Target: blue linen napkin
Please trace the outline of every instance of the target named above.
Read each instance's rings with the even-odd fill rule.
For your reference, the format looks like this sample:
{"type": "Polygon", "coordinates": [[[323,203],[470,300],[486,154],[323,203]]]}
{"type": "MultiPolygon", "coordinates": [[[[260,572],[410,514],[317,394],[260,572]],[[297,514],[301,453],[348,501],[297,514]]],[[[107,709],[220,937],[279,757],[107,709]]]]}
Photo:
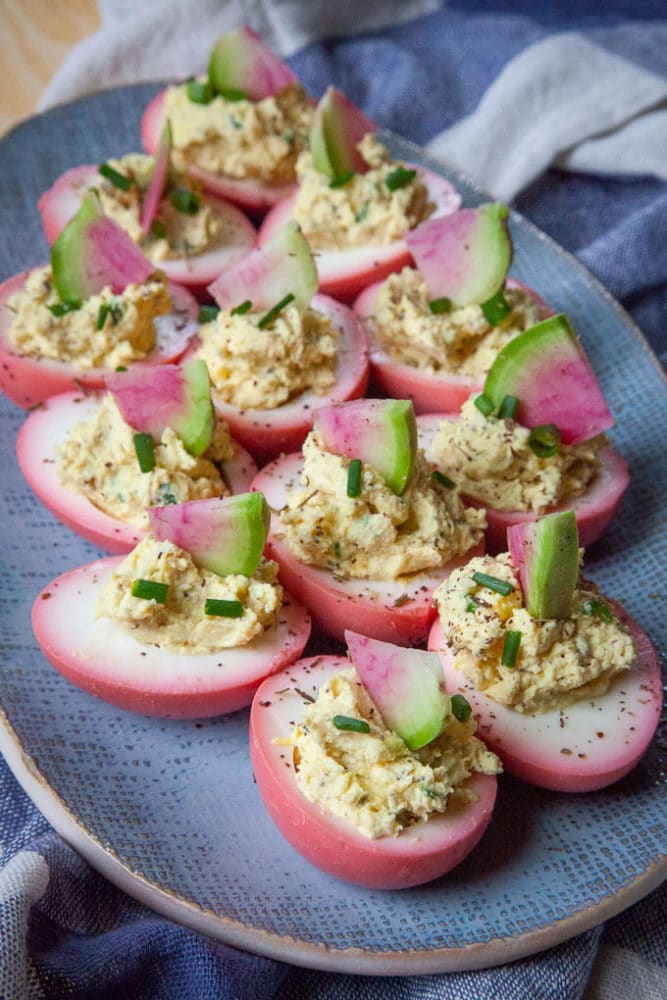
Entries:
{"type": "MultiPolygon", "coordinates": [[[[30,997],[187,998],[219,997],[240,1000],[317,1000],[439,998],[558,998],[597,1000],[630,995],[639,1000],[663,996],[667,948],[664,932],[665,887],[604,925],[531,958],[490,970],[427,977],[371,978],[307,971],[241,952],[182,928],[139,905],[99,877],[57,836],[25,796],[4,763],[0,762],[0,998],[30,997]]],[[[515,4],[479,2],[451,4],[415,21],[357,37],[306,46],[290,58],[291,65],[315,94],[332,79],[380,123],[422,144],[471,113],[508,61],[528,46],[565,27],[664,76],[667,23],[659,20],[662,3],[626,4],[618,0],[597,13],[564,2],[533,4],[522,14],[515,4]]],[[[549,169],[516,197],[516,207],[581,259],[629,309],[663,359],[667,360],[667,247],[667,184],[655,177],[599,177],[549,169]]]]}

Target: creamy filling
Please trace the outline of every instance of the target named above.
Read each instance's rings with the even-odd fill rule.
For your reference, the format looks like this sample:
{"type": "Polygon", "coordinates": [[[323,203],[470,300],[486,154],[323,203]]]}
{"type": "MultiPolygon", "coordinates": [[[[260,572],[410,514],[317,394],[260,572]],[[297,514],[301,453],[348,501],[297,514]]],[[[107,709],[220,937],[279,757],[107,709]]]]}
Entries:
{"type": "Polygon", "coordinates": [[[402,165],[390,159],[387,149],[369,133],[357,147],[369,168],[366,173],[356,173],[342,186],[332,186],[330,177],[314,168],[310,152],[302,152],[297,163],[299,186],[293,214],[312,249],[340,249],[355,247],[387,245],[402,238],[404,233],[428,217],[434,210],[426,187],[418,176],[403,186],[393,189],[386,182],[402,165]]]}
{"type": "Polygon", "coordinates": [[[437,739],[418,751],[411,751],[397,734],[387,729],[377,708],[358,680],[354,670],[347,670],[337,674],[320,688],[316,701],[306,707],[303,718],[291,733],[296,779],[303,793],[326,813],[343,819],[369,838],[398,835],[404,828],[446,810],[452,801],[467,802],[475,799],[474,793],[463,786],[466,779],[476,772],[494,774],[501,770],[500,762],[475,736],[475,721],[460,722],[449,714],[437,739]],[[370,733],[348,732],[335,728],[332,719],[338,715],[364,720],[370,727],[370,733]]]}
{"type": "Polygon", "coordinates": [[[549,507],[580,496],[591,486],[601,466],[600,453],[607,443],[603,434],[575,445],[561,445],[553,457],[539,458],[529,446],[530,430],[508,419],[485,417],[475,405],[472,396],[463,406],[458,420],[444,420],[432,444],[431,454],[438,467],[457,484],[463,494],[486,506],[503,511],[531,511],[539,514],[549,507]]]}
{"type": "Polygon", "coordinates": [[[300,488],[290,491],[280,517],[287,543],[299,561],[327,569],[342,578],[393,579],[442,566],[455,556],[463,554],[480,541],[486,524],[484,511],[464,507],[456,490],[449,490],[434,482],[423,454],[419,452],[411,479],[402,496],[396,496],[371,465],[362,466],[360,495],[354,498],[346,496],[349,459],[326,451],[314,430],[307,438],[303,447],[304,463],[300,488]]]}
{"type": "Polygon", "coordinates": [[[539,322],[543,317],[543,308],[521,287],[506,287],[504,294],[513,310],[494,327],[487,320],[480,305],[475,304],[452,308],[449,312],[434,314],[429,305],[431,298],[424,279],[417,270],[407,267],[387,278],[378,289],[374,305],[374,314],[367,322],[376,341],[393,360],[432,373],[444,372],[481,378],[486,375],[499,350],[518,334],[539,322]]]}
{"type": "Polygon", "coordinates": [[[508,552],[495,557],[487,556],[473,559],[463,568],[454,571],[434,593],[444,637],[454,656],[454,664],[479,690],[496,701],[520,712],[533,713],[563,708],[583,698],[599,696],[605,692],[616,675],[630,667],[636,655],[632,638],[614,616],[611,622],[582,610],[587,601],[605,601],[594,584],[581,579],[574,593],[570,616],[562,620],[538,620],[531,617],[523,605],[520,583],[508,552]],[[507,631],[520,631],[521,637],[515,667],[503,666],[501,660],[507,631]],[[478,571],[512,584],[512,592],[504,596],[476,583],[472,577],[478,571]]]}
{"type": "Polygon", "coordinates": [[[148,535],[121,563],[99,595],[97,613],[126,627],[139,642],[182,654],[196,655],[247,645],[276,622],[282,603],[282,589],[277,582],[278,564],[263,559],[253,577],[238,575],[220,576],[197,567],[189,554],[168,541],[159,541],[148,535]],[[137,579],[165,584],[168,588],[165,603],[133,596],[131,592],[132,584],[137,579]],[[204,614],[206,599],[240,601],[243,606],[243,615],[239,617],[223,617],[204,614]]]}

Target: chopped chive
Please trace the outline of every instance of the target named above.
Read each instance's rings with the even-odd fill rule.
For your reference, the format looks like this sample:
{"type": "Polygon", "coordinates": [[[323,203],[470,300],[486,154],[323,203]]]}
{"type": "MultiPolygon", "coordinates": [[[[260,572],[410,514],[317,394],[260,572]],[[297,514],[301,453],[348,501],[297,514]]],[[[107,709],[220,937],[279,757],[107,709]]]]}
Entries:
{"type": "Polygon", "coordinates": [[[475,397],[474,404],[485,417],[488,417],[494,413],[495,409],[495,404],[486,394],[482,393],[475,397]]]}
{"type": "Polygon", "coordinates": [[[246,99],[246,93],[244,90],[235,88],[221,88],[218,92],[226,101],[234,102],[246,99]]]}
{"type": "Polygon", "coordinates": [[[466,595],[466,613],[474,613],[478,606],[477,601],[470,595],[466,595]]]}
{"type": "Polygon", "coordinates": [[[519,401],[517,397],[510,395],[506,395],[503,399],[498,411],[498,419],[513,419],[515,416],[519,405],[519,401]]]}
{"type": "Polygon", "coordinates": [[[170,201],[173,207],[179,212],[190,215],[195,215],[199,211],[201,203],[199,196],[190,189],[179,185],[174,188],[170,194],[170,201]]]}
{"type": "Polygon", "coordinates": [[[490,326],[496,326],[512,312],[512,307],[505,297],[502,287],[497,293],[481,305],[482,312],[490,326]]]}
{"type": "Polygon", "coordinates": [[[96,324],[96,328],[98,331],[103,329],[105,323],[110,311],[109,303],[102,303],[99,308],[97,318],[96,324]]]}
{"type": "Polygon", "coordinates": [[[258,322],[258,327],[261,329],[268,327],[284,308],[292,302],[295,297],[293,293],[289,293],[267,312],[258,322]]]}
{"type": "Polygon", "coordinates": [[[167,234],[167,229],[165,224],[160,219],[154,219],[151,224],[150,231],[151,236],[157,239],[164,239],[167,234]]]}
{"type": "Polygon", "coordinates": [[[341,545],[339,541],[335,541],[333,546],[334,554],[337,559],[340,559],[342,551],[341,549],[341,545]]]}
{"type": "Polygon", "coordinates": [[[581,607],[581,613],[593,616],[608,623],[613,622],[613,616],[607,605],[600,601],[592,599],[584,601],[581,607]]]}
{"type": "Polygon", "coordinates": [[[153,439],[150,434],[138,432],[133,435],[134,447],[140,469],[142,473],[147,473],[151,471],[155,468],[156,462],[153,439]]]}
{"type": "Polygon", "coordinates": [[[205,601],[205,606],[204,611],[205,615],[219,617],[239,618],[243,616],[244,612],[244,608],[242,602],[237,600],[230,600],[207,598],[205,601]]]}
{"type": "Polygon", "coordinates": [[[109,302],[109,312],[111,316],[113,325],[116,325],[122,318],[124,310],[124,305],[121,299],[113,295],[109,302]]]}
{"type": "Polygon", "coordinates": [[[333,725],[339,730],[366,734],[371,732],[369,724],[365,720],[341,715],[337,715],[333,717],[333,725]]]}
{"type": "Polygon", "coordinates": [[[98,169],[99,174],[106,178],[116,187],[126,192],[132,187],[132,180],[125,175],[116,170],[109,164],[105,162],[100,165],[98,169]]]}
{"type": "Polygon", "coordinates": [[[164,604],[166,599],[169,588],[169,584],[138,578],[133,581],[131,588],[131,595],[138,598],[149,600],[153,600],[157,603],[164,604]]]}
{"type": "Polygon", "coordinates": [[[431,479],[448,489],[453,489],[456,485],[454,481],[437,469],[431,471],[431,479]]]}
{"type": "Polygon", "coordinates": [[[354,171],[347,171],[339,175],[335,176],[330,180],[329,187],[333,189],[339,188],[345,186],[354,176],[354,171]]]}
{"type": "Polygon", "coordinates": [[[200,305],[198,315],[198,320],[200,324],[208,323],[214,321],[220,312],[220,308],[215,305],[200,305]]]}
{"type": "Polygon", "coordinates": [[[355,216],[355,220],[358,224],[364,221],[368,215],[369,207],[368,203],[365,203],[360,209],[356,211],[355,216]]]}
{"type": "Polygon", "coordinates": [[[467,722],[472,713],[471,706],[463,695],[457,693],[451,697],[451,707],[452,713],[459,722],[467,722]]]}
{"type": "Polygon", "coordinates": [[[252,306],[251,300],[245,300],[231,310],[231,316],[238,315],[242,315],[246,313],[251,310],[252,306]]]}
{"type": "Polygon", "coordinates": [[[347,496],[351,498],[358,498],[361,492],[361,482],[362,464],[360,459],[352,459],[349,464],[347,478],[347,496]]]}
{"type": "Polygon", "coordinates": [[[429,301],[429,308],[431,313],[437,315],[445,314],[450,312],[452,308],[452,301],[446,297],[442,297],[429,301]]]}
{"type": "Polygon", "coordinates": [[[239,130],[242,128],[242,124],[234,115],[230,114],[228,117],[231,124],[234,129],[239,130]]]}
{"type": "Polygon", "coordinates": [[[528,441],[529,446],[535,455],[539,458],[547,458],[553,456],[558,452],[561,441],[561,434],[557,426],[552,423],[542,425],[538,425],[531,430],[528,441]]]}
{"type": "Polygon", "coordinates": [[[122,365],[118,365],[115,369],[116,372],[124,372],[128,371],[127,366],[122,365]]]}
{"type": "Polygon", "coordinates": [[[191,102],[204,105],[210,103],[214,96],[213,90],[208,80],[204,81],[200,81],[193,77],[188,80],[187,85],[187,95],[191,102]]]}
{"type": "Polygon", "coordinates": [[[47,307],[54,317],[61,317],[71,312],[79,310],[81,308],[82,304],[81,300],[64,300],[66,301],[56,303],[47,307]]]}
{"type": "Polygon", "coordinates": [[[446,797],[443,794],[438,792],[435,790],[427,786],[423,786],[423,790],[425,795],[430,798],[437,798],[442,799],[446,797]]]}
{"type": "Polygon", "coordinates": [[[522,635],[521,631],[509,630],[506,632],[501,659],[502,665],[511,668],[515,666],[522,635]]]}
{"type": "Polygon", "coordinates": [[[167,506],[168,505],[174,505],[178,502],[170,484],[168,483],[161,483],[158,489],[157,497],[161,505],[167,506]]]}
{"type": "Polygon", "coordinates": [[[514,590],[513,585],[508,582],[487,574],[480,572],[475,572],[472,577],[473,581],[479,585],[498,593],[504,597],[514,590]]]}
{"type": "Polygon", "coordinates": [[[407,169],[402,166],[399,166],[386,176],[385,183],[386,187],[391,191],[395,191],[404,187],[413,181],[416,176],[416,170],[412,169],[407,169]]]}

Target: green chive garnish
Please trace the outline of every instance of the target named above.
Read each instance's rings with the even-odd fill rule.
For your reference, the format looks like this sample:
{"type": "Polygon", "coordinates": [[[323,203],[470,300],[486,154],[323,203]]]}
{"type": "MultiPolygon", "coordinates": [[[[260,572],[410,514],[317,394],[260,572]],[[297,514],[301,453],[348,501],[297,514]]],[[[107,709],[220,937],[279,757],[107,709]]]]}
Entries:
{"type": "Polygon", "coordinates": [[[431,472],[431,479],[448,489],[453,489],[456,485],[454,481],[440,471],[436,469],[431,472]]]}
{"type": "Polygon", "coordinates": [[[174,493],[169,483],[161,483],[158,489],[157,497],[161,505],[173,505],[178,502],[174,493]]]}
{"type": "Polygon", "coordinates": [[[332,178],[328,186],[332,189],[339,188],[345,186],[354,176],[354,171],[348,171],[332,178]]]}
{"type": "Polygon", "coordinates": [[[179,212],[190,215],[195,215],[199,211],[201,203],[199,196],[194,192],[188,188],[181,186],[177,186],[170,192],[170,201],[173,207],[179,212]]]}
{"type": "Polygon", "coordinates": [[[118,365],[115,369],[116,372],[125,372],[128,370],[126,366],[122,365],[118,365]]]}
{"type": "Polygon", "coordinates": [[[356,211],[355,216],[356,222],[360,223],[364,221],[368,215],[369,207],[368,203],[365,203],[360,209],[356,211]]]}
{"type": "Polygon", "coordinates": [[[97,317],[96,326],[96,330],[102,330],[105,324],[108,315],[110,310],[108,303],[102,303],[99,308],[97,317]]]}
{"type": "Polygon", "coordinates": [[[226,101],[234,102],[246,99],[246,92],[241,89],[231,88],[223,88],[218,92],[226,101]]]}
{"type": "Polygon", "coordinates": [[[289,293],[267,312],[258,322],[258,327],[261,329],[268,327],[284,308],[292,302],[295,297],[293,293],[289,293]]]}
{"type": "Polygon", "coordinates": [[[164,604],[169,590],[169,584],[139,578],[134,580],[131,586],[131,595],[138,598],[149,600],[153,600],[160,604],[164,604]]]}
{"type": "Polygon", "coordinates": [[[511,668],[515,666],[522,635],[521,631],[507,630],[505,637],[501,659],[502,665],[511,668]]]}
{"type": "Polygon", "coordinates": [[[497,293],[481,305],[482,312],[490,326],[496,326],[512,312],[512,306],[507,300],[504,295],[504,290],[501,288],[497,293]]]}
{"type": "Polygon", "coordinates": [[[581,612],[587,615],[591,615],[608,623],[613,622],[613,616],[607,605],[600,601],[592,599],[584,601],[581,607],[581,612]]]}
{"type": "Polygon", "coordinates": [[[133,435],[134,446],[141,473],[148,473],[154,469],[156,462],[153,440],[151,434],[138,432],[133,435]]]}
{"type": "Polygon", "coordinates": [[[233,316],[238,315],[242,315],[246,313],[251,310],[252,306],[251,300],[245,300],[237,306],[232,309],[230,314],[233,316]]]}
{"type": "Polygon", "coordinates": [[[386,176],[385,183],[387,188],[391,191],[395,191],[404,187],[413,181],[416,176],[416,170],[412,169],[406,169],[400,166],[386,176]]]}
{"type": "Polygon", "coordinates": [[[207,598],[205,601],[204,614],[210,616],[236,618],[242,617],[244,613],[244,608],[242,602],[237,600],[231,600],[207,598]]]}
{"type": "Polygon", "coordinates": [[[200,81],[194,78],[190,78],[187,83],[187,90],[188,98],[194,103],[200,104],[204,105],[210,103],[214,95],[213,90],[208,80],[204,81],[200,81]]]}
{"type": "Polygon", "coordinates": [[[486,394],[482,393],[474,398],[474,404],[485,417],[488,417],[494,413],[495,405],[491,399],[486,394]]]}
{"type": "Polygon", "coordinates": [[[539,458],[547,458],[553,456],[558,452],[561,441],[561,434],[557,426],[552,423],[542,425],[538,425],[531,430],[528,441],[529,446],[535,455],[539,458]]]}
{"type": "Polygon", "coordinates": [[[430,312],[436,315],[445,314],[450,312],[452,308],[452,301],[446,297],[440,297],[442,298],[435,299],[429,302],[429,306],[430,312]]]}
{"type": "Polygon", "coordinates": [[[158,219],[154,219],[150,228],[150,234],[157,239],[164,239],[167,234],[167,229],[164,223],[158,219]]]}
{"type": "Polygon", "coordinates": [[[219,307],[215,305],[200,305],[198,315],[198,320],[200,324],[205,324],[214,321],[218,315],[220,311],[219,307]]]}
{"type": "Polygon", "coordinates": [[[346,716],[338,715],[333,717],[333,724],[338,730],[367,734],[371,731],[368,723],[364,720],[346,716]]]}
{"type": "Polygon", "coordinates": [[[472,713],[471,706],[463,695],[457,693],[451,697],[451,707],[452,713],[459,722],[467,722],[472,713]]]}
{"type": "Polygon", "coordinates": [[[359,497],[361,490],[361,482],[362,464],[360,459],[352,459],[349,464],[348,468],[347,483],[347,496],[351,498],[355,498],[359,497]]]}
{"type": "Polygon", "coordinates": [[[477,602],[475,600],[471,595],[467,595],[466,600],[466,612],[470,613],[474,613],[478,606],[477,602]]]}
{"type": "Polygon", "coordinates": [[[99,174],[106,178],[116,187],[126,192],[132,187],[132,180],[112,167],[109,163],[104,163],[99,166],[98,170],[99,174]]]}
{"type": "Polygon", "coordinates": [[[504,597],[514,590],[513,585],[508,582],[487,574],[480,572],[475,572],[472,577],[473,581],[479,585],[498,593],[504,597]]]}
{"type": "Polygon", "coordinates": [[[518,398],[510,395],[505,395],[498,411],[498,419],[512,419],[515,417],[519,404],[518,398]]]}
{"type": "Polygon", "coordinates": [[[54,317],[61,317],[71,312],[79,310],[81,308],[82,304],[81,300],[68,300],[48,306],[49,310],[54,317]]]}

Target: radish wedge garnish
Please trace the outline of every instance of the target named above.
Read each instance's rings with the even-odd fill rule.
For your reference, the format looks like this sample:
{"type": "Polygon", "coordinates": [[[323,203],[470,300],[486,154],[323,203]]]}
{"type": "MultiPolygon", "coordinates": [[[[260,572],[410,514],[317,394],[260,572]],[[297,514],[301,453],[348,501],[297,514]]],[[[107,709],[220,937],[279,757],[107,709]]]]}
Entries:
{"type": "Polygon", "coordinates": [[[210,58],[208,70],[209,83],[218,94],[234,98],[245,97],[253,101],[258,101],[278,93],[298,80],[293,72],[249,27],[244,25],[240,29],[226,33],[217,41],[210,58]]]}
{"type": "Polygon", "coordinates": [[[208,291],[222,309],[231,309],[236,307],[249,300],[255,310],[272,308],[288,294],[292,295],[297,308],[306,309],[316,291],[318,282],[316,266],[309,247],[296,223],[290,222],[275,233],[267,242],[251,251],[246,257],[221,275],[209,287],[208,291]]]}
{"type": "Polygon", "coordinates": [[[159,207],[164,190],[168,180],[172,137],[170,124],[167,120],[163,128],[155,157],[153,170],[149,184],[143,199],[140,224],[144,235],[148,234],[159,207]]]}
{"type": "Polygon", "coordinates": [[[512,260],[512,243],[507,224],[508,208],[500,203],[489,203],[473,209],[461,209],[443,218],[427,220],[406,234],[405,240],[424,279],[432,300],[447,299],[456,306],[487,303],[502,287],[512,260]]]}
{"type": "Polygon", "coordinates": [[[266,541],[270,520],[270,513],[263,494],[254,492],[223,498],[213,498],[160,507],[149,508],[149,518],[153,534],[157,540],[168,540],[189,553],[196,565],[222,576],[233,574],[251,576],[257,569],[266,541]]]}
{"type": "Polygon", "coordinates": [[[159,440],[165,428],[170,427],[181,439],[185,447],[192,455],[199,456],[205,451],[210,441],[214,423],[214,412],[211,400],[210,381],[205,361],[193,359],[182,366],[167,365],[154,369],[147,366],[137,366],[126,372],[118,372],[107,377],[106,384],[113,396],[124,420],[138,431],[150,434],[155,440],[159,440]]]}
{"type": "Polygon", "coordinates": [[[410,749],[415,750],[428,744],[440,734],[445,719],[451,712],[451,703],[446,691],[442,666],[436,654],[429,651],[408,648],[370,638],[347,629],[345,637],[352,662],[361,682],[380,712],[387,727],[398,734],[410,749]]]}
{"type": "Polygon", "coordinates": [[[564,619],[570,615],[573,595],[579,576],[579,545],[575,514],[573,509],[546,515],[535,521],[513,526],[507,532],[508,550],[517,569],[526,608],[532,617],[539,619],[564,619]]]}
{"type": "Polygon", "coordinates": [[[377,132],[377,126],[351,101],[334,87],[329,86],[317,106],[310,132],[310,145],[314,168],[335,180],[344,178],[353,173],[365,173],[368,169],[368,165],[358,150],[358,145],[366,134],[377,132]]]}
{"type": "Polygon", "coordinates": [[[506,397],[511,396],[519,401],[516,419],[522,425],[531,428],[553,425],[559,430],[563,444],[574,444],[584,441],[610,428],[614,421],[589,361],[566,315],[558,314],[530,328],[511,340],[497,355],[485,380],[484,393],[497,412],[506,397]]]}
{"type": "Polygon", "coordinates": [[[83,199],[79,210],[61,232],[52,247],[51,260],[54,283],[62,302],[81,301],[98,293],[107,286],[117,295],[130,284],[139,284],[155,271],[155,266],[117,224],[103,214],[99,198],[94,191],[89,191],[83,199]]]}

